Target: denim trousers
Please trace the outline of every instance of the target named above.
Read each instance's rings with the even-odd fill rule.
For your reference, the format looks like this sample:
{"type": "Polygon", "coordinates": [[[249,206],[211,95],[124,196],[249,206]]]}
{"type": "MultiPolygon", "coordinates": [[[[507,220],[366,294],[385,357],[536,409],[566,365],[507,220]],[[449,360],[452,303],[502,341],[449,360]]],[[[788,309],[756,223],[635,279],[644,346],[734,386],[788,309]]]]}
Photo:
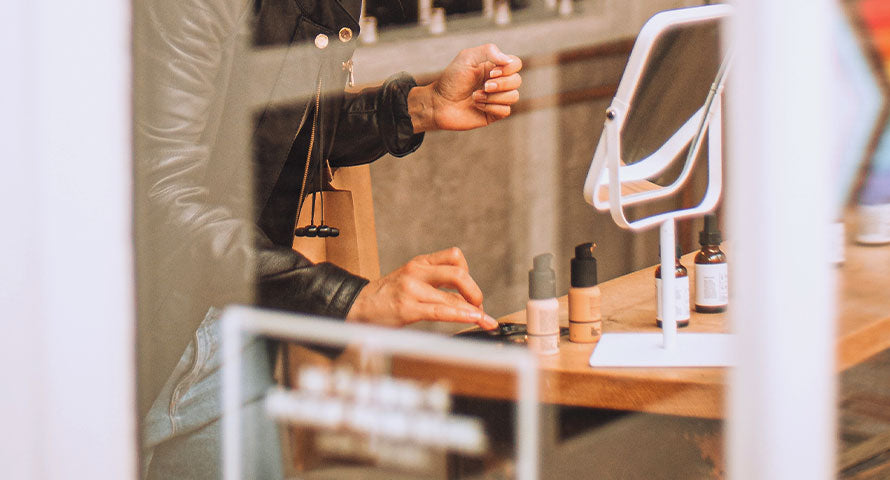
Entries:
{"type": "MultiPolygon", "coordinates": [[[[143,420],[142,431],[142,479],[222,479],[222,363],[220,310],[211,308],[199,326],[177,365],[143,420]]],[[[273,384],[272,369],[271,340],[244,337],[241,346],[242,372],[241,392],[242,478],[263,480],[283,478],[280,437],[277,425],[265,413],[263,402],[264,395],[273,384]]]]}

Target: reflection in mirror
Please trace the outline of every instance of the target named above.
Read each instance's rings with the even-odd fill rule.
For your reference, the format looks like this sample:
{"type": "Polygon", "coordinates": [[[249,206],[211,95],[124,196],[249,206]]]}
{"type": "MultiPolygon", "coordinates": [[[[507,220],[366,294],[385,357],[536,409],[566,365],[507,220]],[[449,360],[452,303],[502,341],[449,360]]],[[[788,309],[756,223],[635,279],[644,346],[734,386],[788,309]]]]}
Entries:
{"type": "Polygon", "coordinates": [[[704,104],[719,69],[721,58],[721,47],[719,39],[719,19],[695,24],[673,27],[663,32],[655,41],[648,62],[630,102],[621,136],[623,159],[626,164],[635,163],[656,151],[704,104]]]}

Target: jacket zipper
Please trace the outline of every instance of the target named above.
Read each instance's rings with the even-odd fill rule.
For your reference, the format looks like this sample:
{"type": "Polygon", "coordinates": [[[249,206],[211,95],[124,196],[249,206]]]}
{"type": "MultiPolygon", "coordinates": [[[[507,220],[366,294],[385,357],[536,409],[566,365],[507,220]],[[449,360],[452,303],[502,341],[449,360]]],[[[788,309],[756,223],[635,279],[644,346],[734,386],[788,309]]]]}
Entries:
{"type": "Polygon", "coordinates": [[[310,136],[310,140],[301,185],[296,218],[295,226],[298,226],[301,212],[304,205],[305,197],[304,197],[306,185],[308,177],[309,167],[315,140],[316,132],[318,122],[317,122],[320,105],[320,98],[322,83],[321,72],[319,72],[316,91],[315,102],[315,111],[314,109],[310,136]]]}

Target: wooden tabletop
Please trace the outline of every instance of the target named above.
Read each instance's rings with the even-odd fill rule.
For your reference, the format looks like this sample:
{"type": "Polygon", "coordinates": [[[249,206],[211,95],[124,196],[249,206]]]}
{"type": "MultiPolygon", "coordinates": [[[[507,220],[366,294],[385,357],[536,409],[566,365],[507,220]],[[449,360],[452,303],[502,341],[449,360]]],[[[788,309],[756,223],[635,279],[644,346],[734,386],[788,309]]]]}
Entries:
{"type": "MultiPolygon", "coordinates": [[[[540,357],[541,381],[541,401],[549,403],[637,411],[716,419],[723,418],[725,379],[725,368],[591,368],[587,362],[596,344],[575,344],[562,337],[558,355],[540,357]]],[[[845,264],[839,267],[838,370],[844,370],[890,347],[890,246],[871,246],[847,245],[845,264]]],[[[603,328],[605,332],[660,332],[655,323],[654,266],[600,284],[602,298],[603,328]]],[[[515,380],[511,375],[458,366],[403,358],[393,361],[393,374],[423,380],[448,379],[454,394],[503,399],[514,398],[515,380]]],[[[702,314],[692,311],[689,326],[683,332],[728,332],[727,314],[702,314]]],[[[501,322],[525,323],[525,311],[520,311],[502,318],[501,322]]],[[[681,259],[689,271],[690,284],[694,285],[693,253],[681,259]]],[[[567,298],[560,297],[560,322],[567,327],[567,298]]]]}

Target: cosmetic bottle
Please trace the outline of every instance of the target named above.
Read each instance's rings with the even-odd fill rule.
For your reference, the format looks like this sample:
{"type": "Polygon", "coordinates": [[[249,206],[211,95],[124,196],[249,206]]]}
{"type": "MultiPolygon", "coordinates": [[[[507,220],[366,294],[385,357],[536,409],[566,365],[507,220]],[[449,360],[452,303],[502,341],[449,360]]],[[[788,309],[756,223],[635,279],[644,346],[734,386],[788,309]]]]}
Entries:
{"type": "Polygon", "coordinates": [[[575,256],[571,261],[571,287],[568,292],[569,312],[569,340],[576,343],[592,343],[598,340],[602,332],[601,301],[601,293],[597,283],[597,260],[592,256],[596,245],[592,243],[584,243],[575,247],[575,256]]]}
{"type": "Polygon", "coordinates": [[[433,35],[440,35],[445,33],[446,29],[446,22],[445,9],[441,7],[432,8],[429,24],[429,32],[433,35]]]}
{"type": "Polygon", "coordinates": [[[430,25],[433,12],[433,0],[418,0],[418,9],[417,13],[418,19],[418,23],[422,26],[428,26],[430,25]]]}
{"type": "Polygon", "coordinates": [[[508,0],[495,0],[494,23],[499,26],[503,26],[507,25],[511,23],[512,16],[510,8],[510,4],[508,0]]]}
{"type": "Polygon", "coordinates": [[[725,311],[728,303],[728,271],[725,254],[720,250],[719,246],[722,240],[715,215],[709,214],[704,217],[704,228],[699,235],[699,242],[702,249],[695,255],[695,308],[697,312],[706,313],[715,313],[725,311]]]}
{"type": "Polygon", "coordinates": [[[559,330],[558,305],[555,289],[555,273],[551,266],[552,254],[546,253],[534,257],[533,264],[533,269],[529,271],[529,299],[526,310],[527,318],[527,341],[530,348],[539,354],[550,355],[558,353],[559,330]]]}
{"type": "Polygon", "coordinates": [[[495,4],[494,0],[482,0],[482,16],[487,19],[492,19],[494,16],[495,8],[495,4]]]}
{"type": "Polygon", "coordinates": [[[359,39],[360,43],[367,45],[375,44],[377,41],[377,21],[376,17],[370,16],[362,16],[360,19],[360,30],[359,39]]]}
{"type": "MultiPolygon", "coordinates": [[[[678,280],[674,283],[675,291],[675,307],[677,327],[685,327],[689,325],[690,313],[689,281],[687,268],[681,264],[680,258],[682,253],[679,244],[676,248],[675,267],[675,278],[678,280]]],[[[662,326],[661,298],[662,294],[661,271],[661,264],[655,269],[656,297],[656,323],[658,327],[662,326]]]]}

